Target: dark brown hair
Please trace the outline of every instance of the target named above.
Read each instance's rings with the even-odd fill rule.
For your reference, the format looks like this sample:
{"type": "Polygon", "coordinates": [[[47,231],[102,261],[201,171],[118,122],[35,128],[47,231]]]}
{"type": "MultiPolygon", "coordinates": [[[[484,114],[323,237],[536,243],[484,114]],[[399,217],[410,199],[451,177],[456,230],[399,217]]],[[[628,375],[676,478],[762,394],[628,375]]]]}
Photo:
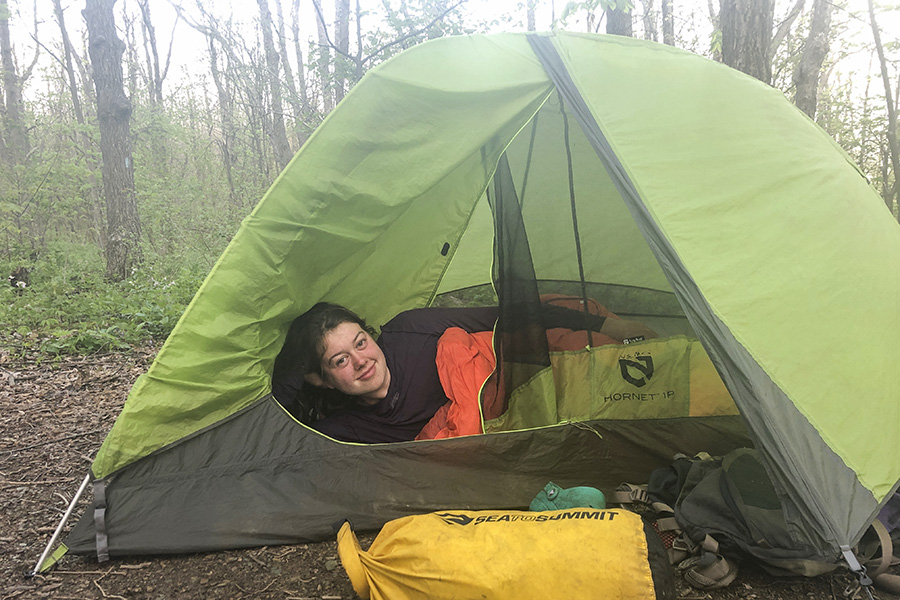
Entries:
{"type": "Polygon", "coordinates": [[[324,337],[331,331],[343,323],[348,322],[357,324],[372,337],[376,332],[360,317],[352,311],[340,305],[324,302],[320,302],[294,320],[289,330],[285,344],[285,348],[296,366],[303,374],[314,373],[321,375],[321,361],[324,337]]]}

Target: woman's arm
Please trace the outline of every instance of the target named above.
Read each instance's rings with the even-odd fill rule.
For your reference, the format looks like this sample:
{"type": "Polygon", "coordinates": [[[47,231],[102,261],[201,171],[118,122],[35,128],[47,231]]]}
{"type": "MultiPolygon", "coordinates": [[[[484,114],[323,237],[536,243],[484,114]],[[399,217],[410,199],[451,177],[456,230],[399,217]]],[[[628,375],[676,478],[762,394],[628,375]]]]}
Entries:
{"type": "MultiPolygon", "coordinates": [[[[391,332],[419,333],[440,336],[448,327],[459,327],[467,332],[488,331],[492,330],[499,313],[498,307],[486,307],[434,308],[413,309],[399,314],[382,327],[382,333],[391,332]]],[[[618,341],[640,337],[647,339],[659,336],[642,322],[617,318],[609,318],[555,305],[543,304],[540,307],[540,318],[545,329],[564,328],[576,331],[590,329],[608,336],[618,341]]]]}
{"type": "Polygon", "coordinates": [[[459,327],[467,332],[486,331],[491,331],[498,316],[498,307],[468,307],[438,308],[432,307],[406,311],[401,313],[392,319],[382,327],[382,334],[390,332],[416,333],[440,336],[448,327],[459,327]]]}

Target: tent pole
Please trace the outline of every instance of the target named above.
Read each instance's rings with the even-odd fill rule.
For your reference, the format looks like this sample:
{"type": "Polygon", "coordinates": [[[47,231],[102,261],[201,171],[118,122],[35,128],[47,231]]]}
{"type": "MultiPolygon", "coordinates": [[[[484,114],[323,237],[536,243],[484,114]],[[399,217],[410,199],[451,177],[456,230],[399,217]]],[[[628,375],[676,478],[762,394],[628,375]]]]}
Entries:
{"type": "Polygon", "coordinates": [[[73,498],[68,507],[45,549],[39,559],[33,571],[25,575],[28,577],[34,577],[40,570],[41,566],[48,556],[59,537],[63,528],[71,515],[77,502],[89,484],[91,476],[91,472],[89,471],[73,498]]]}

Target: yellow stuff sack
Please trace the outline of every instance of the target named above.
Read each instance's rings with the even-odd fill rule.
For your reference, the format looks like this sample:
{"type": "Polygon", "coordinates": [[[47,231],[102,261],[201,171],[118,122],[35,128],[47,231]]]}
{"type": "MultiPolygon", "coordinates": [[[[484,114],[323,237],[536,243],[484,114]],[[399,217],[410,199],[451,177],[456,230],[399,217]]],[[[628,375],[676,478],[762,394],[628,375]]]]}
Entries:
{"type": "Polygon", "coordinates": [[[357,594],[363,599],[382,600],[424,599],[431,600],[503,599],[518,600],[557,598],[603,600],[666,600],[675,598],[674,579],[664,546],[656,533],[635,514],[629,511],[578,508],[543,512],[513,511],[446,511],[406,517],[387,522],[367,551],[363,550],[347,521],[338,532],[338,554],[357,594]]]}

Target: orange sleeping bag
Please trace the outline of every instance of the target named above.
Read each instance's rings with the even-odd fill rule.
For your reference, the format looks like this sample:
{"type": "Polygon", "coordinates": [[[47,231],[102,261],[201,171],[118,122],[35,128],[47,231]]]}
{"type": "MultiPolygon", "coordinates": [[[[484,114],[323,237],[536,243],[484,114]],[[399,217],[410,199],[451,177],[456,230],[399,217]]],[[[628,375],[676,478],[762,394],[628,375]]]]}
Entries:
{"type": "Polygon", "coordinates": [[[462,329],[453,327],[447,329],[441,337],[438,344],[436,363],[441,383],[450,402],[443,405],[415,438],[417,440],[446,438],[477,434],[484,432],[479,405],[479,393],[482,385],[494,370],[495,360],[492,345],[492,331],[468,333],[462,329]]]}

